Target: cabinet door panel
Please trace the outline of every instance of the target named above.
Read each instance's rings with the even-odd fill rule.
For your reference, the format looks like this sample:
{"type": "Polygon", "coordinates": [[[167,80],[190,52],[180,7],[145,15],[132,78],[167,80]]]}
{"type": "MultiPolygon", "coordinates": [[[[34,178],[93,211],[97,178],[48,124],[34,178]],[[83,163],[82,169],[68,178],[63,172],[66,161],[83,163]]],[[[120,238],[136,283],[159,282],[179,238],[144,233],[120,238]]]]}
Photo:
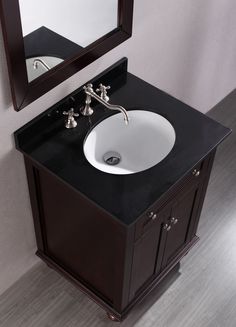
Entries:
{"type": "Polygon", "coordinates": [[[156,271],[156,266],[159,265],[160,266],[161,259],[163,255],[163,235],[167,233],[163,233],[163,223],[170,215],[171,210],[171,206],[167,206],[162,210],[156,213],[157,217],[155,221],[152,225],[152,228],[148,230],[145,234],[136,241],[134,248],[134,252],[132,269],[132,273],[130,295],[130,299],[134,297],[135,293],[148,281],[155,275],[156,271]]]}
{"type": "Polygon", "coordinates": [[[123,256],[122,249],[124,241],[123,233],[103,211],[94,207],[82,196],[53,176],[41,170],[39,176],[39,180],[41,192],[41,204],[43,209],[44,237],[47,248],[46,254],[62,267],[94,292],[108,302],[113,302],[115,295],[115,287],[116,277],[120,269],[119,262],[123,262],[123,256]]]}
{"type": "Polygon", "coordinates": [[[176,198],[176,200],[172,208],[171,216],[168,221],[169,226],[171,227],[167,234],[166,242],[162,264],[163,269],[175,255],[186,245],[188,238],[188,232],[191,220],[193,218],[194,206],[198,204],[196,200],[199,189],[199,185],[197,182],[192,185],[188,185],[176,198]]]}

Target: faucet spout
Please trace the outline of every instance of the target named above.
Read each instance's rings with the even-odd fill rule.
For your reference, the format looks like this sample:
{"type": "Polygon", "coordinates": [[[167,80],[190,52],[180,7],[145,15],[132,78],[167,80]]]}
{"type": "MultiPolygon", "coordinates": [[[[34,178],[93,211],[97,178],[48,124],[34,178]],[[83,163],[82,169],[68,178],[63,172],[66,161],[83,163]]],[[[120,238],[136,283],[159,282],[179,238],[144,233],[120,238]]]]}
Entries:
{"type": "Polygon", "coordinates": [[[125,108],[119,105],[117,105],[111,104],[106,101],[101,97],[99,96],[94,92],[91,84],[88,84],[88,85],[84,87],[85,93],[89,96],[96,99],[96,100],[102,104],[107,108],[111,110],[117,110],[119,111],[123,114],[125,122],[128,126],[129,122],[129,119],[128,114],[125,108]]]}
{"type": "Polygon", "coordinates": [[[51,69],[44,60],[37,58],[36,58],[33,63],[34,70],[35,69],[37,69],[39,65],[40,64],[45,70],[49,71],[51,69]]]}

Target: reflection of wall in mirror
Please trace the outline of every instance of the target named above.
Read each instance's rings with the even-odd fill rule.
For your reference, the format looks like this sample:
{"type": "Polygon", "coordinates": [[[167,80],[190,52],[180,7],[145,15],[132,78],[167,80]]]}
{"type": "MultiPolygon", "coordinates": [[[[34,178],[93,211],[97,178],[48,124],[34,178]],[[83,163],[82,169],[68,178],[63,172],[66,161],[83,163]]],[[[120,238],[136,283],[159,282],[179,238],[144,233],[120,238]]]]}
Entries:
{"type": "Polygon", "coordinates": [[[23,33],[24,36],[28,34],[42,26],[44,26],[67,38],[83,47],[87,46],[107,33],[116,28],[118,24],[117,20],[118,14],[118,0],[68,0],[70,1],[62,0],[41,0],[39,3],[31,0],[19,0],[23,33]]]}

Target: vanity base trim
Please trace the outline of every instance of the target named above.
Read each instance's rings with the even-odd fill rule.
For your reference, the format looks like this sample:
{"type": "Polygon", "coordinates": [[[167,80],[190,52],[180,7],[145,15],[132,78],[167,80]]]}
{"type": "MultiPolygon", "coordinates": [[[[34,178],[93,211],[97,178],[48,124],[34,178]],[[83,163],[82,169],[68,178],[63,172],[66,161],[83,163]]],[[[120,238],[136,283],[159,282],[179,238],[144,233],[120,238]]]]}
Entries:
{"type": "Polygon", "coordinates": [[[41,251],[39,249],[36,253],[37,256],[45,262],[48,266],[56,271],[79,288],[79,289],[108,313],[113,316],[116,320],[121,321],[126,317],[135,305],[139,303],[155,289],[163,280],[168,274],[170,274],[179,263],[180,261],[190,250],[199,240],[199,236],[195,236],[183,249],[170,263],[161,273],[157,275],[155,279],[151,280],[147,286],[146,284],[144,289],[139,291],[138,293],[125,309],[120,313],[116,311],[113,307],[104,301],[98,296],[69,273],[52,259],[41,251]]]}

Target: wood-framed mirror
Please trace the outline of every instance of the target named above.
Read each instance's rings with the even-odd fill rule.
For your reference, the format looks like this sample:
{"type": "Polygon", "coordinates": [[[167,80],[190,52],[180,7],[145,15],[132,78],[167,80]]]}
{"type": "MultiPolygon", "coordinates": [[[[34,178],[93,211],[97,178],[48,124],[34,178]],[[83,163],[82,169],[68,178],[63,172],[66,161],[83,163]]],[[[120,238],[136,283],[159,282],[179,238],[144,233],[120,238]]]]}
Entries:
{"type": "Polygon", "coordinates": [[[133,4],[134,0],[106,0],[102,1],[96,0],[58,0],[42,0],[37,4],[31,0],[0,0],[0,15],[12,94],[14,109],[19,111],[56,86],[118,45],[130,37],[132,33],[133,4]]]}

